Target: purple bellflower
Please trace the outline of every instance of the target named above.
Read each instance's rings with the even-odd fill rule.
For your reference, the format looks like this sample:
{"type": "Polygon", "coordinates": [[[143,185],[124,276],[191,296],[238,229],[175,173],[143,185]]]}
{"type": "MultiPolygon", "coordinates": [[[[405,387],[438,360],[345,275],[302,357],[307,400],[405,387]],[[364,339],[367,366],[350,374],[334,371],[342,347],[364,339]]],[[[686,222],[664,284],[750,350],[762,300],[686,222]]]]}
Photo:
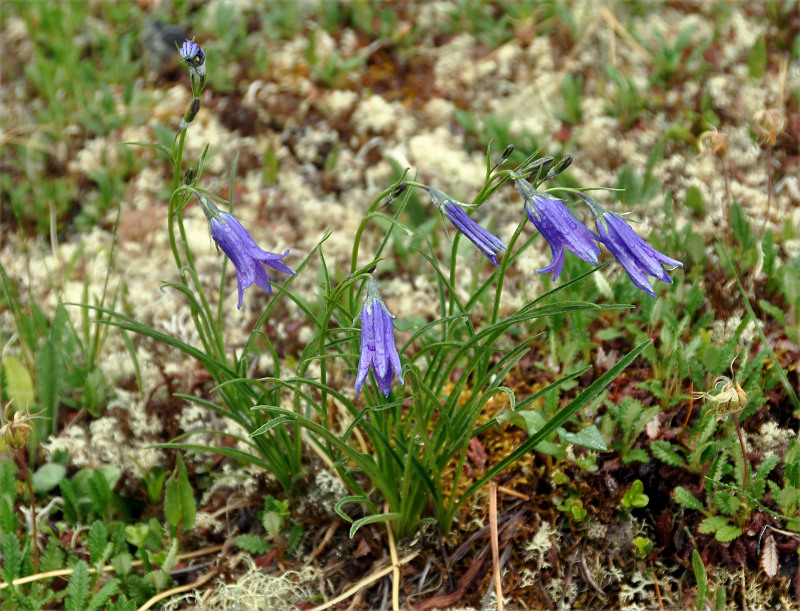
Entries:
{"type": "Polygon", "coordinates": [[[206,72],[205,57],[201,47],[193,41],[186,40],[179,50],[180,55],[183,60],[189,67],[192,74],[202,81],[205,77],[206,72]]]}
{"type": "Polygon", "coordinates": [[[366,297],[361,313],[361,341],[360,356],[355,386],[356,393],[360,392],[366,380],[371,365],[378,385],[384,396],[388,397],[391,389],[393,371],[396,374],[401,384],[405,384],[401,372],[401,365],[394,339],[394,331],[393,318],[382,299],[376,280],[371,275],[367,282],[366,297]]]}
{"type": "Polygon", "coordinates": [[[647,276],[650,275],[671,285],[672,281],[661,264],[683,267],[681,262],[671,258],[658,251],[650,245],[635,232],[621,216],[604,210],[596,201],[582,193],[578,193],[586,202],[595,217],[599,238],[624,268],[634,285],[652,297],[657,297],[647,276]]]}
{"type": "Polygon", "coordinates": [[[549,244],[552,252],[552,264],[537,271],[545,275],[553,270],[553,280],[557,279],[563,269],[565,258],[565,247],[585,261],[597,264],[600,249],[597,243],[598,236],[577,220],[560,200],[538,193],[526,179],[517,179],[514,184],[526,203],[526,215],[549,244]]]}
{"type": "Polygon", "coordinates": [[[596,218],[597,229],[601,240],[624,268],[634,285],[652,297],[657,297],[647,277],[653,276],[662,281],[671,284],[672,280],[661,264],[683,267],[682,263],[663,254],[651,246],[634,231],[626,221],[616,214],[607,212],[596,218]]]}
{"type": "Polygon", "coordinates": [[[268,275],[263,264],[283,273],[296,274],[280,260],[289,253],[288,249],[281,255],[262,250],[235,217],[222,211],[205,196],[198,194],[201,206],[209,221],[211,237],[233,263],[237,271],[238,291],[238,308],[241,309],[245,289],[254,283],[269,293],[272,292],[268,275]]]}
{"type": "Polygon", "coordinates": [[[482,227],[465,212],[461,204],[438,189],[428,187],[427,190],[433,202],[443,215],[447,217],[458,230],[464,235],[497,267],[498,263],[496,255],[502,250],[506,250],[507,246],[497,237],[482,227]]]}

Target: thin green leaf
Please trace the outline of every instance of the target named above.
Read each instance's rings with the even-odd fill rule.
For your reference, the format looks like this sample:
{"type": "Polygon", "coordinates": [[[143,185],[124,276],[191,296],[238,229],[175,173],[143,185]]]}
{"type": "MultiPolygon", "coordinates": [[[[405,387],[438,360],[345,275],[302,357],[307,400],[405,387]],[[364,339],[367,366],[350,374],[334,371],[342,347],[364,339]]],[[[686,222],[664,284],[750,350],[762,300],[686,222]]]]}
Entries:
{"type": "Polygon", "coordinates": [[[359,528],[365,525],[376,523],[388,522],[402,519],[403,515],[399,513],[389,513],[387,514],[371,515],[355,521],[351,527],[349,534],[350,538],[352,539],[359,528]]]}

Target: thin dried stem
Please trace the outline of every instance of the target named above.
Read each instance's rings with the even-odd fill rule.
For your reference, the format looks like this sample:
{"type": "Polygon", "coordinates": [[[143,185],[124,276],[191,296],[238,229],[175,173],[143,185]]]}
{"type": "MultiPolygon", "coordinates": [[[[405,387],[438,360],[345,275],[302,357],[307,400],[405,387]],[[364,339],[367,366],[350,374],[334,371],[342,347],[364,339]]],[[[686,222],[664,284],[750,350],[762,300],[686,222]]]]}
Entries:
{"type": "Polygon", "coordinates": [[[498,611],[504,611],[503,599],[502,582],[500,569],[498,535],[497,510],[497,484],[491,483],[489,496],[490,504],[489,511],[491,547],[493,566],[494,580],[498,611]]]}

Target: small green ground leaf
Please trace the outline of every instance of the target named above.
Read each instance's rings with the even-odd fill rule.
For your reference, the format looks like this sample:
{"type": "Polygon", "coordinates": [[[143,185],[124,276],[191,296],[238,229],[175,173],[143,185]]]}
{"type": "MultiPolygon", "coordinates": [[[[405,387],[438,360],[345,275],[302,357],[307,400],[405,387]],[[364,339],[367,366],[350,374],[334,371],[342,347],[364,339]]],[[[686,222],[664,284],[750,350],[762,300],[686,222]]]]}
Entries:
{"type": "Polygon", "coordinates": [[[742,535],[742,530],[739,528],[732,525],[726,525],[719,529],[715,533],[715,537],[717,541],[724,542],[729,542],[737,538],[742,535]]]}
{"type": "Polygon", "coordinates": [[[681,506],[688,509],[692,509],[701,511],[705,508],[700,500],[699,500],[686,489],[680,486],[675,488],[673,495],[676,502],[681,506]]]}
{"type": "Polygon", "coordinates": [[[66,611],[84,611],[87,606],[87,601],[90,584],[90,577],[87,563],[81,559],[74,567],[73,572],[70,576],[69,583],[65,591],[66,595],[64,603],[66,611]]]}
{"type": "Polygon", "coordinates": [[[58,463],[48,463],[43,465],[33,474],[32,483],[35,494],[45,494],[59,484],[66,474],[66,468],[62,465],[58,463]]]}
{"type": "Polygon", "coordinates": [[[108,539],[108,532],[104,522],[97,520],[91,525],[87,537],[87,541],[90,557],[90,561],[92,565],[97,565],[104,553],[108,539]]]}
{"type": "Polygon", "coordinates": [[[260,536],[252,534],[243,534],[237,536],[235,539],[235,544],[241,549],[253,555],[260,555],[264,554],[270,550],[271,545],[260,536]]]}
{"type": "Polygon", "coordinates": [[[575,434],[567,432],[564,428],[558,428],[558,435],[563,441],[592,450],[599,451],[605,451],[608,449],[603,436],[594,424],[584,429],[575,434]]]}
{"type": "Polygon", "coordinates": [[[0,462],[0,494],[9,499],[12,505],[16,499],[16,483],[14,473],[14,467],[11,461],[5,460],[0,462]]]}
{"type": "Polygon", "coordinates": [[[0,576],[6,582],[10,582],[19,577],[23,561],[23,555],[19,538],[13,533],[9,533],[4,536],[0,548],[2,552],[3,560],[2,566],[0,566],[0,576]]]}
{"type": "Polygon", "coordinates": [[[730,525],[729,519],[723,516],[712,516],[704,519],[699,526],[698,530],[702,534],[708,534],[715,533],[722,528],[730,525]]]}
{"type": "Polygon", "coordinates": [[[669,442],[662,440],[654,441],[650,444],[650,450],[654,457],[668,465],[676,467],[684,465],[684,459],[672,446],[669,442]]]}
{"type": "Polygon", "coordinates": [[[196,516],[196,506],[194,495],[182,457],[180,452],[177,456],[176,468],[166,484],[165,493],[164,515],[169,525],[176,527],[181,526],[185,529],[192,529],[196,516]]]}
{"type": "Polygon", "coordinates": [[[105,606],[110,598],[119,592],[119,587],[120,583],[118,579],[114,578],[103,585],[92,597],[87,608],[90,611],[97,611],[105,606]]]}

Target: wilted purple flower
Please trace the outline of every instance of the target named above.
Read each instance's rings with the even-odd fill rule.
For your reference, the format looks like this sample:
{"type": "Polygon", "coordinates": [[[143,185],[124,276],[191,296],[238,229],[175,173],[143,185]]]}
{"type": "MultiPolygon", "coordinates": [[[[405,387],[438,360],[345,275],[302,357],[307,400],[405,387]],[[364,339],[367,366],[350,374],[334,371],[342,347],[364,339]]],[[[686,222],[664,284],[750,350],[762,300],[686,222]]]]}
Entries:
{"type": "Polygon", "coordinates": [[[181,57],[187,64],[190,68],[191,72],[200,79],[204,79],[206,71],[205,62],[205,56],[200,45],[192,41],[187,40],[183,44],[179,51],[181,57]]]}
{"type": "Polygon", "coordinates": [[[526,210],[528,217],[551,247],[552,264],[537,271],[544,274],[554,271],[553,280],[557,279],[563,269],[565,258],[565,247],[585,261],[597,264],[600,249],[597,243],[598,236],[576,220],[561,200],[551,198],[537,192],[527,180],[519,179],[514,182],[526,204],[526,210]]]}
{"type": "Polygon", "coordinates": [[[439,209],[452,223],[460,231],[496,266],[498,265],[496,254],[508,248],[500,239],[474,221],[463,209],[460,203],[448,196],[443,192],[437,189],[428,187],[427,189],[433,202],[439,209]]]}
{"type": "Polygon", "coordinates": [[[657,297],[647,277],[651,275],[667,283],[673,282],[662,266],[664,264],[683,267],[682,263],[663,254],[651,246],[643,239],[619,216],[613,213],[605,211],[595,218],[600,239],[623,267],[634,285],[651,296],[657,297]]]}
{"type": "Polygon", "coordinates": [[[294,275],[293,271],[280,261],[284,257],[289,253],[288,249],[281,255],[265,251],[258,247],[252,238],[237,219],[233,216],[220,210],[206,197],[198,194],[201,206],[209,221],[211,235],[215,242],[232,261],[237,271],[238,291],[239,298],[237,307],[241,309],[244,290],[254,283],[269,293],[272,292],[269,278],[263,264],[283,273],[294,275]]]}
{"type": "Polygon", "coordinates": [[[401,372],[401,365],[394,339],[394,330],[393,319],[381,297],[377,282],[371,275],[368,281],[366,298],[361,313],[361,345],[358,371],[355,383],[355,389],[358,394],[365,383],[371,364],[378,384],[384,396],[388,397],[391,387],[393,370],[398,377],[400,384],[404,383],[401,372]]]}

